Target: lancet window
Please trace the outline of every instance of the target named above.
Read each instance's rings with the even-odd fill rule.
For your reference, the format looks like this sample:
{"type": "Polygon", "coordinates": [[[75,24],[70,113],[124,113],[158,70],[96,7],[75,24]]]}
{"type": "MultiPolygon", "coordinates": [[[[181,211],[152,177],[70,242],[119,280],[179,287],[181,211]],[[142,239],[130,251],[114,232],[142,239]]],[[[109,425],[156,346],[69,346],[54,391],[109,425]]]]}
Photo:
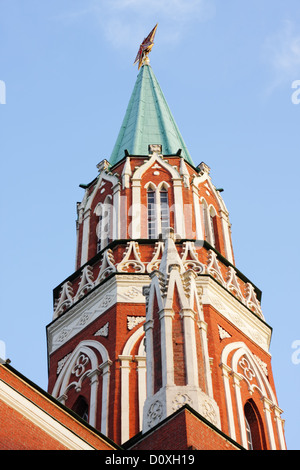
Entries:
{"type": "Polygon", "coordinates": [[[215,210],[213,206],[209,207],[205,199],[201,199],[202,211],[202,215],[205,235],[205,239],[215,248],[220,251],[219,243],[219,239],[217,223],[217,215],[215,210]]]}
{"type": "Polygon", "coordinates": [[[98,216],[97,235],[97,252],[101,251],[101,250],[107,246],[111,239],[111,225],[112,213],[111,196],[107,196],[104,202],[98,204],[95,211],[98,216]]]}
{"type": "Polygon", "coordinates": [[[252,400],[248,400],[244,407],[245,422],[247,435],[248,449],[251,450],[261,450],[264,448],[263,439],[263,434],[260,416],[256,408],[254,403],[251,404],[252,400]]]}
{"type": "Polygon", "coordinates": [[[167,183],[162,183],[157,187],[153,184],[149,183],[147,190],[147,200],[148,232],[148,239],[158,238],[159,233],[165,233],[170,226],[170,213],[169,208],[168,187],[167,183]]]}
{"type": "Polygon", "coordinates": [[[148,221],[148,238],[151,239],[156,238],[156,220],[155,195],[155,191],[151,188],[149,188],[147,192],[147,201],[148,221]]]}
{"type": "Polygon", "coordinates": [[[88,404],[85,398],[81,396],[76,400],[76,401],[73,407],[73,411],[86,421],[88,421],[88,404]]]}

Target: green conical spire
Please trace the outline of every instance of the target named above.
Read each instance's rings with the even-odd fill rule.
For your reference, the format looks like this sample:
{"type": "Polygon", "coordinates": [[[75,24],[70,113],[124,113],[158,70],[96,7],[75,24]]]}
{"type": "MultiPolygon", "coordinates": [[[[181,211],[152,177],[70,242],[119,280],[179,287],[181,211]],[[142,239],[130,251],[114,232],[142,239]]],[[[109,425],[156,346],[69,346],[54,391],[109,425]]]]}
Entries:
{"type": "Polygon", "coordinates": [[[162,151],[163,155],[174,154],[181,148],[183,158],[192,165],[194,165],[167,103],[162,91],[150,65],[144,64],[138,75],[128,106],[118,137],[109,161],[112,166],[124,158],[124,153],[127,149],[130,155],[148,155],[148,144],[158,144],[162,145],[162,151]]]}

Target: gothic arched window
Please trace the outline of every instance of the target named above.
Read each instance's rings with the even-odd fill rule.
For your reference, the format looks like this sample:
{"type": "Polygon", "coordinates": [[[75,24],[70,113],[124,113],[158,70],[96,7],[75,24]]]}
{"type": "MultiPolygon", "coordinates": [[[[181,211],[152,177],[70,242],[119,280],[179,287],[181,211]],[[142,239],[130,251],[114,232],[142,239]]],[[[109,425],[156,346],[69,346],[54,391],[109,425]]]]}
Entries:
{"type": "Polygon", "coordinates": [[[166,231],[170,226],[169,206],[168,195],[168,191],[163,186],[160,192],[160,231],[163,235],[167,232],[166,231]]]}
{"type": "Polygon", "coordinates": [[[219,252],[220,250],[219,243],[219,239],[217,223],[217,216],[215,211],[213,207],[211,207],[210,210],[209,214],[210,228],[210,241],[211,245],[217,249],[219,252]]]}
{"type": "Polygon", "coordinates": [[[74,405],[72,409],[76,414],[86,421],[88,421],[88,404],[85,398],[81,396],[79,396],[74,405]]]}
{"type": "Polygon", "coordinates": [[[244,410],[245,421],[247,437],[248,445],[249,450],[263,450],[265,447],[265,442],[262,423],[260,415],[253,401],[249,400],[245,405],[244,410]]]}
{"type": "Polygon", "coordinates": [[[208,243],[219,251],[220,251],[219,236],[217,222],[217,215],[215,210],[213,206],[209,207],[205,199],[203,197],[201,200],[202,214],[204,230],[204,238],[208,243]]]}
{"type": "Polygon", "coordinates": [[[111,237],[112,209],[111,200],[111,196],[107,196],[104,202],[98,204],[95,211],[98,216],[97,235],[97,253],[107,246],[110,241],[111,237]]]}
{"type": "Polygon", "coordinates": [[[165,234],[167,229],[170,227],[170,212],[169,208],[168,187],[167,183],[161,183],[157,188],[154,184],[150,183],[147,189],[147,206],[148,228],[148,239],[158,238],[159,233],[165,234]]]}
{"type": "Polygon", "coordinates": [[[147,191],[147,206],[148,226],[148,238],[151,239],[156,238],[156,220],[155,195],[155,191],[151,188],[150,187],[147,191]]]}

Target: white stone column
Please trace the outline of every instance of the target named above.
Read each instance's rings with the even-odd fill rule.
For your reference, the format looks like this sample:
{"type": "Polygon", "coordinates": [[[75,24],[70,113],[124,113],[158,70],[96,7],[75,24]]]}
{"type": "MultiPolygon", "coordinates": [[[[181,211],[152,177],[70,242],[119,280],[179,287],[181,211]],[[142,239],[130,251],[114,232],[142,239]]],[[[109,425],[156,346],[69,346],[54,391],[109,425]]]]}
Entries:
{"type": "Polygon", "coordinates": [[[140,179],[132,179],[132,205],[130,209],[131,220],[130,231],[129,236],[133,239],[139,239],[141,234],[141,183],[140,179]]]}
{"type": "Polygon", "coordinates": [[[228,216],[221,210],[220,212],[224,239],[225,243],[225,247],[226,257],[232,264],[233,262],[233,255],[232,250],[230,233],[228,216]]]}
{"type": "Polygon", "coordinates": [[[121,373],[121,443],[126,442],[129,438],[129,417],[130,413],[129,406],[129,396],[130,392],[129,387],[130,363],[132,360],[132,356],[122,356],[118,356],[121,361],[121,367],[120,365],[121,373]]]}
{"type": "Polygon", "coordinates": [[[161,329],[161,350],[162,372],[162,386],[174,385],[174,364],[173,351],[172,328],[172,323],[174,316],[174,311],[171,309],[164,309],[159,312],[159,317],[161,329]]]}
{"type": "Polygon", "coordinates": [[[231,392],[231,379],[230,377],[232,370],[230,367],[225,364],[221,364],[222,374],[225,393],[225,399],[227,412],[229,435],[232,439],[236,440],[236,432],[235,428],[233,410],[231,392]]]}
{"type": "Polygon", "coordinates": [[[195,224],[196,230],[196,239],[199,240],[204,240],[204,231],[201,218],[201,211],[199,199],[199,192],[198,188],[194,185],[192,184],[193,203],[194,205],[195,224]]]}
{"type": "Polygon", "coordinates": [[[280,445],[280,449],[282,450],[286,450],[286,447],[284,435],[284,421],[281,417],[281,413],[283,412],[278,406],[274,405],[273,408],[274,412],[275,420],[277,431],[278,438],[280,445]]]}
{"type": "Polygon", "coordinates": [[[113,211],[112,222],[113,226],[112,237],[113,240],[120,239],[120,198],[121,184],[119,183],[113,187],[113,202],[112,213],[113,211]]]}
{"type": "Polygon", "coordinates": [[[197,323],[199,328],[200,340],[202,348],[203,357],[205,374],[206,392],[212,399],[213,397],[213,389],[211,373],[210,362],[208,350],[207,326],[207,323],[200,319],[197,323]]]}
{"type": "Polygon", "coordinates": [[[181,178],[177,179],[173,178],[174,201],[175,224],[175,233],[179,235],[181,238],[185,238],[184,212],[183,202],[182,189],[182,183],[181,178]]]}
{"type": "Polygon", "coordinates": [[[232,374],[235,393],[236,402],[238,417],[239,426],[240,430],[242,444],[247,450],[248,446],[248,445],[246,429],[244,413],[241,395],[241,388],[240,383],[243,379],[240,375],[233,371],[232,374]]]}
{"type": "Polygon", "coordinates": [[[196,335],[195,322],[194,318],[196,313],[189,309],[185,308],[180,311],[180,315],[182,319],[183,323],[184,335],[185,357],[186,370],[187,374],[187,384],[185,385],[199,387],[198,372],[198,368],[197,351],[195,333],[196,335]]]}
{"type": "Polygon", "coordinates": [[[276,450],[276,446],[272,422],[271,413],[271,408],[273,404],[267,397],[262,397],[262,401],[264,406],[264,411],[266,420],[269,442],[271,450],[276,450]]]}
{"type": "Polygon", "coordinates": [[[154,382],[153,360],[154,360],[153,355],[153,321],[152,319],[150,320],[146,320],[145,325],[144,323],[145,339],[146,354],[147,374],[147,397],[149,397],[153,395],[154,387],[153,380],[154,382]]]}
{"type": "Polygon", "coordinates": [[[139,413],[139,429],[142,430],[143,420],[143,409],[147,394],[146,393],[146,385],[147,387],[146,378],[146,357],[144,356],[135,356],[135,360],[137,361],[138,383],[138,391],[139,413]]]}
{"type": "Polygon", "coordinates": [[[87,262],[88,258],[89,235],[90,233],[90,221],[91,209],[89,209],[84,213],[83,220],[83,231],[81,247],[81,265],[85,264],[87,262]]]}
{"type": "Polygon", "coordinates": [[[96,416],[97,412],[98,394],[98,384],[99,382],[98,377],[100,372],[98,369],[94,370],[90,373],[88,375],[90,379],[90,398],[89,419],[89,424],[93,426],[94,427],[96,427],[96,416]]]}
{"type": "Polygon", "coordinates": [[[104,363],[102,363],[99,367],[101,371],[102,369],[102,399],[101,422],[101,432],[105,435],[107,436],[108,430],[108,415],[109,397],[109,393],[110,371],[110,367],[112,363],[113,362],[109,360],[104,363]]]}

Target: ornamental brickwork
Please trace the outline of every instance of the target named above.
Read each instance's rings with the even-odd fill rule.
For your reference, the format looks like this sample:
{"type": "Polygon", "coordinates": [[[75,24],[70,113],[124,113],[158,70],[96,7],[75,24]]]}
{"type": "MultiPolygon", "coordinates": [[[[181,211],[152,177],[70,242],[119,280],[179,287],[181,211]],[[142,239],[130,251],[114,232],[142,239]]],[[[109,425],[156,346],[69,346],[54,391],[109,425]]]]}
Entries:
{"type": "MultiPolygon", "coordinates": [[[[49,370],[49,393],[119,445],[153,449],[165,448],[159,438],[179,420],[184,419],[183,434],[167,444],[175,449],[201,449],[215,447],[228,447],[251,449],[285,449],[283,422],[277,401],[269,350],[271,330],[262,313],[260,291],[235,265],[228,211],[218,189],[213,184],[208,166],[204,162],[195,167],[181,152],[179,147],[175,153],[166,153],[158,141],[148,141],[148,155],[133,155],[124,147],[124,156],[112,165],[104,159],[98,166],[98,176],[90,183],[83,186],[83,201],[77,204],[77,227],[76,271],[54,289],[54,304],[53,321],[47,326],[49,370]]],[[[146,90],[154,81],[143,84],[144,77],[143,64],[135,89],[144,86],[143,96],[151,101],[157,90],[146,90]]],[[[135,99],[130,102],[130,114],[134,113],[135,99]]],[[[167,109],[165,102],[154,109],[167,109]]],[[[163,122],[162,110],[156,119],[163,122]]],[[[155,101],[163,100],[160,93],[155,101]]]]}

